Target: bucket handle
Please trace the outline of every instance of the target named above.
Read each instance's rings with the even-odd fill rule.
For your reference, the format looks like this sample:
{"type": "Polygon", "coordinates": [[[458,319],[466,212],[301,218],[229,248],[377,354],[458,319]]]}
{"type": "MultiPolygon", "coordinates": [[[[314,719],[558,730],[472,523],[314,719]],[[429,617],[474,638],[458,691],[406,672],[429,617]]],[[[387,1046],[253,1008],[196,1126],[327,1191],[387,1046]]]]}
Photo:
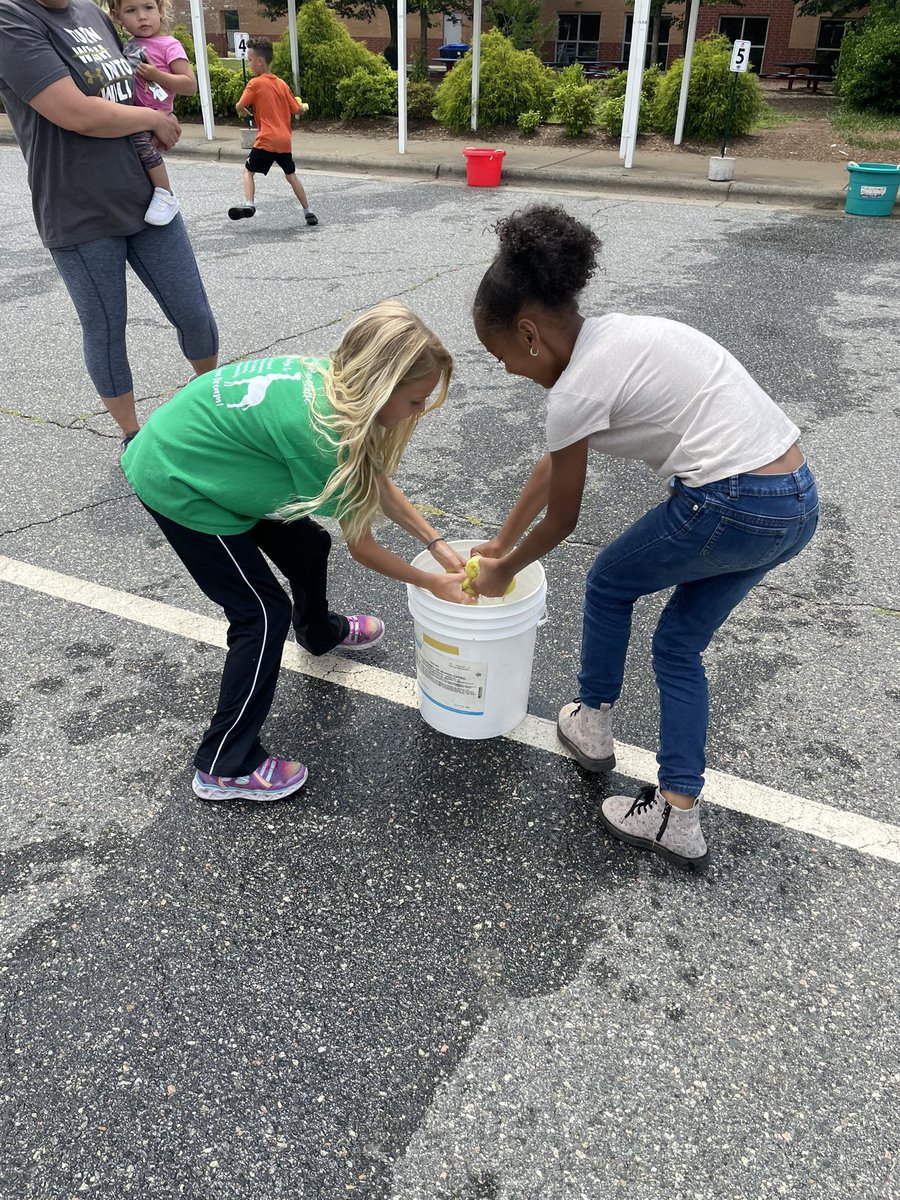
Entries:
{"type": "Polygon", "coordinates": [[[541,618],[537,621],[537,629],[543,626],[547,623],[549,618],[547,608],[545,607],[542,614],[541,618]]]}

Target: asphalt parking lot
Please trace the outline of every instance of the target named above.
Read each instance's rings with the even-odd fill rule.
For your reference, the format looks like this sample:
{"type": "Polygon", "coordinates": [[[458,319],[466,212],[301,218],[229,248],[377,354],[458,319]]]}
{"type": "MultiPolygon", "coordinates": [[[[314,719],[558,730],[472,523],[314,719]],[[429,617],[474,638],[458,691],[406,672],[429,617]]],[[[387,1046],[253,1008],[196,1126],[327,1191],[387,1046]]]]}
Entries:
{"type": "MultiPolygon", "coordinates": [[[[268,807],[202,805],[189,792],[191,749],[217,693],[224,628],[164,545],[117,469],[115,431],[90,390],[70,303],[33,230],[18,152],[0,148],[11,201],[0,215],[4,375],[0,438],[5,483],[0,500],[0,829],[4,1077],[0,1087],[2,1193],[11,1197],[386,1198],[393,1200],[525,1200],[789,1197],[893,1200],[900,1195],[897,1134],[898,662],[900,492],[895,469],[898,283],[893,225],[747,207],[559,196],[604,239],[604,268],[587,290],[585,310],[647,311],[695,323],[731,348],[798,423],[823,496],[823,526],[807,552],[755,591],[716,639],[706,658],[714,698],[708,757],[716,778],[705,822],[715,861],[703,879],[687,878],[608,839],[595,816],[600,798],[648,778],[657,721],[648,643],[661,597],[639,609],[617,724],[621,773],[593,780],[554,747],[551,721],[575,688],[583,579],[597,549],[658,498],[658,483],[640,466],[597,460],[576,534],[546,560],[549,621],[538,634],[529,721],[519,737],[469,744],[431,731],[416,714],[412,628],[403,590],[333,551],[332,605],[385,616],[389,636],[360,664],[312,663],[290,645],[267,732],[272,751],[307,761],[311,780],[298,800],[268,807]]],[[[280,179],[261,185],[257,218],[234,226],[224,214],[240,185],[236,166],[178,161],[172,170],[222,333],[222,359],[328,351],[352,316],[385,295],[400,295],[438,331],[457,359],[451,399],[419,429],[397,480],[448,534],[479,541],[501,521],[542,447],[542,397],[534,386],[507,376],[474,339],[470,299],[493,250],[492,221],[537,194],[320,174],[305,179],[321,226],[307,230],[280,179]]],[[[144,413],[188,379],[173,335],[138,287],[130,294],[130,348],[144,413]]],[[[394,550],[417,553],[403,533],[383,531],[394,550]]]]}

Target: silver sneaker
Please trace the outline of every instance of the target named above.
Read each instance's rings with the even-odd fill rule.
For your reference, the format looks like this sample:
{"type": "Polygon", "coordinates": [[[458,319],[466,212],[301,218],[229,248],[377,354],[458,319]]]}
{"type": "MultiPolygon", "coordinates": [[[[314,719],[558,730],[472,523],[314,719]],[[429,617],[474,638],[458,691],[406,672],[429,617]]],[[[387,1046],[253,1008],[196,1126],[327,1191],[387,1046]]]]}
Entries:
{"type": "Polygon", "coordinates": [[[564,706],[560,711],[557,724],[558,738],[584,769],[594,772],[604,772],[613,770],[616,764],[613,741],[611,705],[605,703],[598,709],[587,706],[579,700],[564,706]]]}
{"type": "Polygon", "coordinates": [[[601,821],[610,834],[629,845],[654,851],[679,869],[694,872],[703,871],[708,865],[709,855],[700,824],[700,797],[691,809],[683,810],[672,806],[660,793],[657,787],[650,785],[641,789],[638,797],[612,796],[603,801],[600,810],[601,821]]]}

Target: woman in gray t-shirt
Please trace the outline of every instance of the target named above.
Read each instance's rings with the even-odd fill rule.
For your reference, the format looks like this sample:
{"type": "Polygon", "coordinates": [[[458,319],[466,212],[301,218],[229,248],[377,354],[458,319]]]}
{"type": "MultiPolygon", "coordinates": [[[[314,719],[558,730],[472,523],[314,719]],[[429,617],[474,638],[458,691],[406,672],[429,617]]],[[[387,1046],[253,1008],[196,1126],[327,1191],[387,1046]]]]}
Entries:
{"type": "Polygon", "coordinates": [[[219,338],[181,217],[162,227],[145,225],[144,216],[152,189],[130,135],[147,130],[164,149],[176,144],[181,130],[172,114],[132,105],[133,73],[112,23],[92,0],[0,0],[0,94],[26,161],[37,231],[51,254],[74,303],[83,329],[85,360],[94,386],[128,442],[137,430],[132,377],[126,351],[126,262],[130,263],[176,329],[183,352],[199,374],[215,367],[219,338]]]}
{"type": "Polygon", "coordinates": [[[601,551],[587,577],[578,701],[561,708],[557,735],[584,768],[601,773],[615,768],[611,709],[621,693],[633,606],[640,597],[673,587],[653,637],[653,665],[660,694],[659,783],[642,789],[637,797],[611,796],[601,803],[602,824],[618,839],[656,852],[683,870],[703,870],[709,857],[699,818],[708,718],[708,696],[702,656],[716,630],[764,574],[798,554],[813,536],[818,518],[817,488],[797,443],[799,430],[729,352],[695,328],[659,318],[615,314],[585,319],[576,299],[594,271],[600,243],[591,230],[558,208],[540,205],[499,222],[500,250],[480,284],[474,306],[475,329],[483,345],[512,372],[548,388],[547,437],[549,451],[539,462],[496,538],[472,551],[484,555],[473,590],[500,597],[515,574],[572,534],[578,520],[590,450],[645,461],[668,484],[670,496],[601,551]],[[517,546],[519,539],[546,508],[545,516],[517,546]]]}

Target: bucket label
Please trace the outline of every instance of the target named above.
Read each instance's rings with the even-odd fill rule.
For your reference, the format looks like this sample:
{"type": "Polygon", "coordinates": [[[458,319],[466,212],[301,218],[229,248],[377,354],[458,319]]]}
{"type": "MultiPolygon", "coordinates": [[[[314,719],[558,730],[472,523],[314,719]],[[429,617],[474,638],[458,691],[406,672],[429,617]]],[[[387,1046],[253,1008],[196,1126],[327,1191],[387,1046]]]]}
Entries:
{"type": "Polygon", "coordinates": [[[883,197],[887,193],[887,188],[883,186],[860,185],[860,194],[861,198],[876,199],[883,197]]]}
{"type": "Polygon", "coordinates": [[[450,711],[475,716],[483,715],[485,710],[485,695],[487,671],[487,663],[466,661],[438,651],[424,639],[421,645],[417,645],[416,657],[419,687],[425,697],[434,703],[450,711]]]}

